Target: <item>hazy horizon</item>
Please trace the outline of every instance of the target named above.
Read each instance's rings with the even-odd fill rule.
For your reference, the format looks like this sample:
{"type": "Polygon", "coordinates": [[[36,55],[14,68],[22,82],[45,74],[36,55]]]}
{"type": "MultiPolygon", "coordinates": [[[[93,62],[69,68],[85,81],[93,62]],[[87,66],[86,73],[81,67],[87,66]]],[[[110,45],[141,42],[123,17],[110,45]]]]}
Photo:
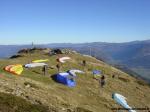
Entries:
{"type": "MultiPolygon", "coordinates": [[[[41,45],[44,44],[42,45],[51,44],[80,44],[93,43],[125,43],[136,42],[149,41],[150,41],[150,39],[145,39],[147,40],[136,40],[124,42],[105,42],[99,41],[95,42],[97,41],[93,42],[95,41],[91,42],[77,42],[79,43],[75,42],[70,43],[72,42],[61,42],[55,43],[57,42],[51,43],[50,42],[44,43],[35,43],[34,41],[33,44],[37,45],[41,45]]],[[[23,45],[31,45],[33,43],[32,42],[28,43],[21,43],[7,44],[1,44],[0,42],[0,45],[20,45],[18,46],[23,45]]]]}

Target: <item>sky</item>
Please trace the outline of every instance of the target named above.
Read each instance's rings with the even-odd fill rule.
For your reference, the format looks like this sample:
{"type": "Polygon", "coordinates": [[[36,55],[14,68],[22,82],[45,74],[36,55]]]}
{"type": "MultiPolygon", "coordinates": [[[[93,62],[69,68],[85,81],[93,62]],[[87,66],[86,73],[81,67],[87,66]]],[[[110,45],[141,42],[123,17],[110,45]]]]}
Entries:
{"type": "Polygon", "coordinates": [[[95,42],[125,42],[139,40],[143,40],[150,39],[150,0],[0,0],[0,44],[27,44],[33,42],[38,44],[49,43],[74,43],[95,42]]]}

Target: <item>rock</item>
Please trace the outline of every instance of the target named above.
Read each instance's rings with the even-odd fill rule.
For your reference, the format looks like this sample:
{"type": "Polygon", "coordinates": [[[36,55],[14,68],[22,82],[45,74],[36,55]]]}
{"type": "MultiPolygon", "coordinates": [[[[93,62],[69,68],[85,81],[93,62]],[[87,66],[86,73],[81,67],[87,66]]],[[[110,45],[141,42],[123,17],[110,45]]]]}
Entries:
{"type": "Polygon", "coordinates": [[[61,109],[64,111],[67,109],[63,108],[61,109]]]}
{"type": "Polygon", "coordinates": [[[32,86],[28,84],[24,87],[29,88],[32,86]]]}
{"type": "Polygon", "coordinates": [[[73,110],[69,109],[67,109],[67,112],[75,112],[73,110]]]}
{"type": "Polygon", "coordinates": [[[42,105],[42,102],[38,100],[35,100],[36,103],[40,105],[42,105]]]}
{"type": "Polygon", "coordinates": [[[22,90],[19,88],[17,88],[11,93],[17,96],[23,96],[24,95],[22,90]]]}
{"type": "Polygon", "coordinates": [[[25,98],[29,100],[30,100],[30,97],[26,95],[25,98]]]}
{"type": "Polygon", "coordinates": [[[93,112],[93,111],[86,109],[82,107],[77,107],[75,111],[76,112],[93,112]]]}

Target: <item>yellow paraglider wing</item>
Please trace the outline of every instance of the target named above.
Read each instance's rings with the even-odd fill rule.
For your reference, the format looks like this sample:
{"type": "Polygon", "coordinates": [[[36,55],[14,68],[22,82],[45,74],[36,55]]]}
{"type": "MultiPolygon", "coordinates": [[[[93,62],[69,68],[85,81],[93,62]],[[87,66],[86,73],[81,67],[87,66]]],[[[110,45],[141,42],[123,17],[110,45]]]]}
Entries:
{"type": "Polygon", "coordinates": [[[17,75],[21,75],[21,74],[23,71],[23,66],[21,64],[18,64],[14,65],[9,65],[4,68],[4,70],[17,75]]]}
{"type": "Polygon", "coordinates": [[[23,69],[22,65],[15,65],[11,67],[9,71],[12,73],[19,75],[21,75],[22,71],[23,73],[23,69]]]}
{"type": "Polygon", "coordinates": [[[46,59],[39,59],[41,60],[37,60],[31,61],[34,63],[46,62],[50,60],[46,59]]]}

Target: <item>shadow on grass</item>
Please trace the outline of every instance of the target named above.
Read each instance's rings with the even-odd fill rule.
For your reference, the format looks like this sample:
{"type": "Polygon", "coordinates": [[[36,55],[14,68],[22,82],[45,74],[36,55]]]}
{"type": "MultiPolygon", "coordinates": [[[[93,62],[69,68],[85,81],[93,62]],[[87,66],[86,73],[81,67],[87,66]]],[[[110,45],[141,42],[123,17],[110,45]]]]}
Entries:
{"type": "Polygon", "coordinates": [[[57,74],[53,74],[55,75],[50,76],[52,80],[58,83],[57,80],[57,74]]]}

